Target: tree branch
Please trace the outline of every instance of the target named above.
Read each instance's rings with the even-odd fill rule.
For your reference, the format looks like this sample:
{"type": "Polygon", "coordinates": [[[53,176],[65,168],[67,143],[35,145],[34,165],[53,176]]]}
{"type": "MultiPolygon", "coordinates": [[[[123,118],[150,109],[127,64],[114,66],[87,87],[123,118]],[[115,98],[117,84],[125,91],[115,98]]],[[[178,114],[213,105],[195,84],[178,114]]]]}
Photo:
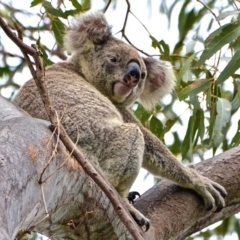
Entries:
{"type": "Polygon", "coordinates": [[[226,205],[220,212],[208,211],[204,210],[204,205],[202,199],[193,191],[184,189],[166,180],[164,180],[143,194],[139,200],[135,202],[135,207],[137,208],[151,220],[151,230],[145,234],[145,239],[159,239],[163,240],[174,239],[179,240],[184,239],[194,233],[216,222],[224,219],[240,211],[240,179],[239,175],[240,169],[240,147],[237,147],[212,158],[195,165],[194,166],[199,173],[224,186],[228,193],[226,200],[226,205]]]}

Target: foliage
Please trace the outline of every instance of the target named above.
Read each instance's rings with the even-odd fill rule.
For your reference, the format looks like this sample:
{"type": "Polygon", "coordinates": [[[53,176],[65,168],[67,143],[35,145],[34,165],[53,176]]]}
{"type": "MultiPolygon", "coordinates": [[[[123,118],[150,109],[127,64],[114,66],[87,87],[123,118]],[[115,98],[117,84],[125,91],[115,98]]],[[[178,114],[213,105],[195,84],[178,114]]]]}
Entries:
{"type": "MultiPolygon", "coordinates": [[[[240,34],[239,3],[225,0],[220,2],[216,0],[197,1],[189,0],[171,1],[161,0],[159,4],[160,14],[165,15],[169,23],[169,29],[174,24],[173,19],[176,12],[178,13],[178,38],[170,51],[171,47],[164,39],[157,39],[146,31],[146,38],[150,37],[152,44],[161,59],[170,61],[176,70],[176,91],[172,96],[170,103],[163,102],[151,112],[146,112],[139,103],[135,105],[135,113],[142,123],[147,127],[163,141],[167,135],[172,137],[172,143],[166,142],[172,152],[186,161],[191,162],[197,159],[202,161],[205,157],[204,153],[210,149],[213,155],[239,145],[240,141],[240,122],[238,118],[240,102],[240,76],[238,72],[240,65],[240,34]],[[178,131],[179,128],[184,130],[178,131]]],[[[44,62],[46,66],[53,64],[54,59],[66,59],[66,54],[63,49],[63,35],[68,19],[91,8],[95,1],[85,0],[79,1],[75,0],[54,2],[45,0],[34,0],[29,3],[30,9],[26,10],[14,8],[10,3],[0,3],[0,13],[13,29],[15,23],[24,29],[26,38],[30,39],[31,43],[37,43],[43,54],[44,62]],[[25,25],[19,20],[23,16],[37,20],[34,24],[25,25]],[[52,35],[52,39],[56,40],[51,46],[44,38],[45,34],[52,35]],[[36,7],[40,7],[37,13],[33,11],[36,7]]],[[[11,89],[13,94],[21,86],[14,80],[16,75],[24,69],[25,64],[21,55],[11,53],[6,45],[0,45],[0,90],[11,89]],[[10,59],[18,60],[12,64],[10,59]]],[[[234,229],[240,235],[239,221],[234,217],[226,219],[216,230],[200,233],[206,240],[212,234],[223,236],[234,229]]],[[[108,10],[108,2],[118,12],[118,1],[105,1],[102,10],[108,10]]],[[[134,13],[137,9],[129,9],[134,13]]],[[[122,29],[123,36],[128,40],[122,29]]],[[[152,1],[148,1],[150,7],[152,1]]],[[[145,27],[139,23],[139,27],[145,27]]]]}

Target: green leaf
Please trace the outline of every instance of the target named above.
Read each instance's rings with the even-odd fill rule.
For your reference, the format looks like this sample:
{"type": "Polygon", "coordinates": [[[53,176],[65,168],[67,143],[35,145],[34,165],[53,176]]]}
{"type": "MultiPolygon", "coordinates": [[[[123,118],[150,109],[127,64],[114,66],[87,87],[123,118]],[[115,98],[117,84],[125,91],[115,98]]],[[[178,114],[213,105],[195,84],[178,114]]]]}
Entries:
{"type": "Polygon", "coordinates": [[[229,121],[231,116],[231,103],[227,100],[222,98],[218,98],[217,103],[217,112],[215,124],[213,132],[213,143],[215,147],[217,147],[221,144],[223,140],[223,136],[222,131],[223,129],[229,121]]]}
{"type": "Polygon", "coordinates": [[[158,42],[154,37],[150,35],[151,36],[149,36],[152,41],[152,47],[154,48],[158,48],[162,56],[160,57],[164,60],[171,61],[170,50],[169,45],[164,42],[166,41],[162,40],[158,42]]]}
{"type": "Polygon", "coordinates": [[[180,101],[181,101],[185,99],[189,96],[191,95],[195,95],[201,92],[205,91],[209,88],[211,84],[211,80],[207,79],[199,79],[197,80],[196,80],[191,84],[186,87],[179,92],[178,93],[178,97],[180,101]]]}
{"type": "Polygon", "coordinates": [[[55,38],[59,45],[63,47],[64,41],[63,37],[64,37],[65,30],[65,26],[64,25],[58,18],[54,17],[51,20],[52,26],[52,28],[55,38]]]}
{"type": "Polygon", "coordinates": [[[53,7],[51,3],[47,1],[44,1],[43,6],[48,14],[53,15],[51,16],[66,18],[65,14],[64,13],[61,9],[57,9],[53,7]]]}
{"type": "Polygon", "coordinates": [[[164,134],[168,132],[169,132],[172,127],[179,119],[177,117],[173,119],[168,119],[165,124],[164,130],[164,134]]]}
{"type": "Polygon", "coordinates": [[[224,69],[219,76],[217,80],[217,84],[218,82],[219,84],[223,82],[223,81],[227,79],[237,71],[240,67],[240,50],[238,50],[234,55],[230,62],[227,65],[224,69]]]}
{"type": "Polygon", "coordinates": [[[238,128],[235,135],[234,136],[232,140],[230,145],[231,147],[235,147],[239,145],[240,143],[240,119],[238,122],[238,128]]]}
{"type": "Polygon", "coordinates": [[[70,0],[70,1],[72,4],[76,9],[76,10],[83,11],[82,8],[81,4],[78,4],[80,3],[76,0],[70,0]]]}
{"type": "Polygon", "coordinates": [[[230,16],[234,15],[238,15],[240,12],[240,11],[227,11],[220,13],[218,17],[217,18],[218,21],[222,20],[227,17],[230,16]]]}
{"type": "Polygon", "coordinates": [[[184,160],[188,153],[192,154],[190,153],[192,153],[193,143],[194,130],[195,118],[195,112],[192,114],[194,115],[189,118],[189,119],[187,131],[183,141],[182,144],[181,150],[182,154],[182,157],[184,160]]]}
{"type": "Polygon", "coordinates": [[[150,118],[152,114],[147,111],[139,104],[138,105],[138,109],[137,107],[136,111],[134,111],[135,116],[140,120],[143,125],[145,125],[146,121],[148,121],[150,118]]]}
{"type": "Polygon", "coordinates": [[[160,48],[161,46],[163,49],[163,60],[166,60],[171,61],[170,53],[170,49],[168,44],[166,44],[164,40],[163,40],[159,41],[160,48]]]}
{"type": "Polygon", "coordinates": [[[163,137],[163,126],[161,122],[157,117],[153,115],[150,121],[150,131],[160,139],[164,138],[163,137]]]}
{"type": "Polygon", "coordinates": [[[211,34],[209,36],[206,40],[205,43],[206,46],[205,49],[200,57],[200,58],[196,66],[197,67],[201,66],[205,61],[211,57],[226,44],[230,43],[232,41],[238,37],[240,36],[240,29],[239,22],[234,22],[236,23],[227,24],[218,29],[211,34]]]}
{"type": "Polygon", "coordinates": [[[237,93],[231,103],[232,109],[232,111],[234,111],[238,109],[239,109],[240,105],[240,93],[237,93]]]}
{"type": "Polygon", "coordinates": [[[204,116],[204,113],[202,109],[200,107],[198,110],[197,108],[196,115],[196,123],[198,132],[198,136],[197,135],[196,142],[198,139],[198,137],[201,139],[202,142],[205,132],[204,116]]]}
{"type": "Polygon", "coordinates": [[[159,48],[159,43],[153,36],[149,36],[152,41],[152,47],[155,48],[159,48]]]}
{"type": "Polygon", "coordinates": [[[82,0],[82,7],[84,11],[86,11],[90,9],[91,7],[91,0],[82,0]]]}
{"type": "Polygon", "coordinates": [[[193,59],[194,59],[195,55],[196,54],[192,54],[182,65],[178,74],[177,81],[177,85],[179,85],[181,80],[182,79],[184,74],[185,74],[187,70],[189,70],[190,67],[193,59]]]}
{"type": "Polygon", "coordinates": [[[33,7],[44,2],[46,0],[34,0],[33,2],[32,0],[30,7],[33,7]]]}
{"type": "Polygon", "coordinates": [[[40,38],[39,38],[36,43],[38,46],[38,47],[43,55],[43,58],[44,66],[49,66],[53,64],[55,63],[53,62],[49,59],[47,54],[45,50],[42,46],[40,40],[42,39],[40,38]]]}
{"type": "MultiPolygon", "coordinates": [[[[0,77],[3,77],[5,74],[8,75],[11,73],[11,70],[9,66],[4,66],[6,67],[0,67],[0,77]]],[[[1,83],[0,85],[1,87],[1,83]]]]}

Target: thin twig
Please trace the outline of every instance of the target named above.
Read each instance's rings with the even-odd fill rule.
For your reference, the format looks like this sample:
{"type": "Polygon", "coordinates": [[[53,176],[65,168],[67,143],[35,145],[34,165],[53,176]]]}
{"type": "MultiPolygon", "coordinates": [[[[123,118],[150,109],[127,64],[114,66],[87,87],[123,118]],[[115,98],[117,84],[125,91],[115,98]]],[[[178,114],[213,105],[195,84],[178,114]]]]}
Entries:
{"type": "Polygon", "coordinates": [[[126,0],[127,5],[127,9],[124,22],[122,30],[122,34],[125,35],[125,30],[128,19],[129,14],[131,6],[129,0],[126,0]]]}
{"type": "MultiPolygon", "coordinates": [[[[197,0],[197,2],[198,2],[204,6],[204,7],[208,9],[208,10],[213,16],[217,22],[219,26],[220,27],[221,27],[221,23],[220,22],[217,18],[217,15],[204,3],[200,0],[197,0]]],[[[215,65],[216,65],[216,68],[214,69],[217,69],[219,65],[220,61],[221,54],[221,50],[220,48],[218,56],[215,61],[217,61],[215,65]]],[[[214,70],[213,76],[215,76],[217,72],[218,71],[214,70]]]]}
{"type": "Polygon", "coordinates": [[[142,26],[151,37],[151,34],[147,28],[139,19],[130,9],[130,12],[135,18],[142,26]]]}
{"type": "Polygon", "coordinates": [[[151,55],[142,50],[136,47],[128,38],[125,34],[124,32],[123,36],[126,41],[133,47],[138,51],[142,53],[147,56],[149,56],[151,55]]]}
{"type": "Polygon", "coordinates": [[[108,9],[112,1],[113,0],[109,0],[107,4],[103,10],[103,14],[104,12],[105,14],[108,9]]]}
{"type": "Polygon", "coordinates": [[[200,0],[197,0],[197,2],[199,2],[201,4],[210,11],[210,12],[214,17],[217,22],[218,22],[219,26],[221,26],[221,25],[218,19],[217,20],[217,15],[204,3],[200,0]]]}
{"type": "Polygon", "coordinates": [[[6,56],[19,58],[23,60],[25,59],[21,56],[16,54],[15,54],[7,52],[3,50],[0,50],[0,54],[6,56]]]}
{"type": "Polygon", "coordinates": [[[44,191],[43,184],[40,185],[43,202],[43,204],[45,209],[46,217],[50,218],[50,222],[51,220],[51,216],[48,211],[46,201],[45,195],[44,191]]]}
{"type": "Polygon", "coordinates": [[[129,214],[123,206],[119,197],[115,190],[102,175],[98,170],[94,168],[70,139],[62,125],[58,122],[55,110],[50,99],[47,91],[46,84],[43,77],[44,75],[44,68],[42,59],[41,54],[36,45],[32,45],[32,47],[29,47],[23,43],[20,39],[16,37],[8,27],[0,16],[0,25],[12,41],[17,44],[18,47],[27,54],[32,56],[36,64],[36,71],[32,73],[35,81],[43,101],[45,108],[45,110],[49,118],[52,125],[51,129],[54,130],[59,131],[61,140],[69,152],[73,151],[73,156],[85,171],[95,182],[102,190],[106,195],[112,204],[115,211],[126,228],[133,237],[137,240],[143,240],[142,232],[140,230],[129,214]]]}
{"type": "MultiPolygon", "coordinates": [[[[42,185],[44,181],[43,179],[43,175],[47,168],[50,164],[53,159],[55,154],[56,154],[59,142],[60,136],[60,132],[58,128],[58,131],[54,130],[53,133],[57,132],[55,133],[57,133],[57,137],[55,146],[49,159],[47,163],[44,167],[42,171],[41,172],[38,182],[41,186],[42,185]]],[[[58,125],[58,127],[60,123],[57,112],[56,113],[59,124],[58,125]]]]}
{"type": "Polygon", "coordinates": [[[151,56],[149,54],[135,46],[128,38],[125,33],[125,31],[128,19],[129,13],[132,11],[130,10],[131,6],[129,0],[126,0],[127,5],[127,9],[125,17],[123,26],[122,29],[117,33],[122,33],[122,38],[123,38],[133,47],[138,51],[142,53],[147,56],[151,56]]]}

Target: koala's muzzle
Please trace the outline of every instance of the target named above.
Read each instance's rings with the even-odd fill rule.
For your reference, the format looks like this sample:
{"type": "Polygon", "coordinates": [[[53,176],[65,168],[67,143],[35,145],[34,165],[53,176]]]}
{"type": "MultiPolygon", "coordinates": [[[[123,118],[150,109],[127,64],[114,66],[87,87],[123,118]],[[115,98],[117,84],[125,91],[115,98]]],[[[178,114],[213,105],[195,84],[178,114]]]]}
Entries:
{"type": "Polygon", "coordinates": [[[124,76],[124,78],[123,80],[125,84],[132,88],[136,86],[139,82],[141,74],[141,71],[139,65],[135,62],[130,62],[127,66],[127,70],[124,76]]]}

